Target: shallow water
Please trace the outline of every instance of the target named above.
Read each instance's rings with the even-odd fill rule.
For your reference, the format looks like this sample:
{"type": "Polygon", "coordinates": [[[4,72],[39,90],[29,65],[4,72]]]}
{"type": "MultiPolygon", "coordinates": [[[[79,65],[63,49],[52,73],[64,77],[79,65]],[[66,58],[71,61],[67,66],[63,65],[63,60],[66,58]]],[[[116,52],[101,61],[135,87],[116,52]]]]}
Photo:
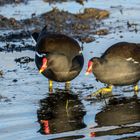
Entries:
{"type": "Polygon", "coordinates": [[[104,86],[102,83],[96,81],[94,75],[86,76],[84,74],[86,69],[87,61],[94,56],[100,56],[108,47],[117,42],[122,41],[134,42],[139,43],[140,33],[139,1],[135,0],[131,2],[128,0],[107,0],[109,1],[102,0],[86,1],[84,6],[74,2],[62,3],[56,3],[55,5],[50,5],[46,3],[31,0],[27,5],[23,4],[16,5],[6,5],[0,8],[0,13],[8,17],[14,17],[18,19],[30,18],[31,14],[35,12],[37,15],[50,10],[54,6],[56,6],[61,9],[67,10],[74,13],[84,9],[86,7],[93,7],[106,9],[111,12],[110,18],[104,20],[105,26],[108,27],[112,27],[109,34],[105,36],[96,36],[96,41],[88,44],[84,44],[84,48],[83,53],[85,57],[85,65],[80,75],[71,82],[71,91],[68,92],[64,91],[64,83],[54,83],[55,93],[48,98],[49,95],[48,90],[48,81],[43,76],[39,74],[34,62],[20,65],[14,61],[17,58],[27,56],[34,58],[34,52],[29,50],[18,52],[0,52],[0,67],[4,72],[3,78],[0,78],[0,96],[0,140],[32,140],[55,139],[68,140],[74,139],[93,140],[112,140],[125,138],[126,139],[140,139],[140,93],[137,98],[133,96],[132,86],[126,87],[115,87],[113,90],[113,95],[110,95],[101,99],[85,100],[85,97],[100,88],[104,86]],[[133,29],[136,27],[127,28],[127,21],[136,24],[137,32],[133,29]],[[38,6],[41,7],[41,10],[36,10],[38,6]],[[47,122],[41,122],[41,120],[47,120],[47,122]],[[32,4],[32,8],[30,8],[32,4]]]}

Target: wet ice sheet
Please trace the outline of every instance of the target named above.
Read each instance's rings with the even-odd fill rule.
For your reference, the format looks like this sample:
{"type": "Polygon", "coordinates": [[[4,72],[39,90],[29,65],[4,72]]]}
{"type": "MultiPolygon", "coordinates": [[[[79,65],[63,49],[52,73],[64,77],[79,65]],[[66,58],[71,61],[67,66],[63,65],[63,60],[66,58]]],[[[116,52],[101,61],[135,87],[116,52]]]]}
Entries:
{"type": "MultiPolygon", "coordinates": [[[[105,20],[107,23],[107,25],[114,26],[123,25],[124,30],[120,33],[118,27],[115,32],[112,32],[106,36],[97,36],[97,39],[94,43],[84,44],[84,49],[83,53],[85,58],[85,64],[83,70],[77,78],[72,81],[72,90],[76,93],[74,94],[79,94],[83,104],[85,106],[86,114],[83,118],[84,122],[87,126],[86,128],[78,130],[56,134],[51,135],[42,135],[37,131],[41,128],[37,120],[37,110],[40,109],[39,103],[40,99],[43,99],[48,96],[48,83],[46,79],[39,73],[33,61],[27,65],[20,65],[15,63],[13,59],[24,56],[29,56],[34,58],[34,51],[27,51],[10,53],[0,52],[0,69],[3,69],[4,73],[4,78],[0,78],[0,86],[1,96],[7,97],[0,102],[0,124],[2,124],[0,127],[0,139],[4,139],[7,140],[12,139],[17,140],[21,139],[22,140],[35,140],[52,139],[69,136],[80,135],[84,136],[86,140],[92,138],[88,135],[92,132],[103,132],[101,137],[101,135],[93,139],[97,140],[101,139],[106,140],[110,139],[112,140],[121,138],[125,137],[140,136],[140,131],[133,127],[135,126],[139,128],[140,124],[139,123],[131,124],[123,126],[125,127],[129,127],[128,132],[124,134],[115,135],[109,132],[112,130],[119,130],[120,126],[116,126],[112,124],[112,126],[107,126],[97,127],[98,125],[95,119],[96,115],[100,112],[107,106],[105,100],[97,101],[93,101],[91,102],[83,100],[85,96],[91,93],[104,86],[102,83],[96,81],[93,75],[87,76],[89,77],[84,76],[88,60],[94,56],[99,56],[110,46],[115,43],[122,41],[126,41],[139,43],[140,34],[139,29],[137,33],[129,31],[125,26],[128,20],[134,23],[138,23],[139,28],[139,4],[140,2],[136,0],[131,2],[128,0],[120,0],[118,1],[114,0],[104,1],[104,5],[102,5],[103,0],[98,0],[94,1],[89,1],[89,3],[85,3],[85,6],[91,7],[91,4],[97,8],[110,9],[112,14],[111,13],[110,19],[105,20]],[[120,9],[123,8],[123,14],[121,14],[120,9]],[[110,20],[114,22],[113,24],[109,24],[110,20]],[[115,21],[119,19],[120,20],[117,24],[115,21]],[[12,81],[16,78],[17,82],[12,81]],[[88,89],[91,85],[93,88],[88,89]],[[129,129],[133,126],[130,132],[129,129]],[[113,6],[113,8],[110,7],[113,6]]],[[[124,87],[118,87],[113,89],[113,94],[120,94],[126,97],[133,97],[133,91],[129,92],[123,92],[124,87]]],[[[33,9],[33,11],[27,10],[30,14],[24,13],[24,7],[20,13],[20,14],[24,14],[20,18],[26,18],[31,16],[31,14],[37,9],[33,9]]],[[[66,10],[70,10],[73,5],[69,5],[69,9],[66,3],[57,5],[60,7],[65,5],[66,10]]],[[[74,12],[78,12],[83,6],[76,4],[76,10],[71,9],[74,12]]],[[[54,83],[54,87],[57,87],[63,89],[65,84],[60,84],[54,83]]],[[[46,11],[47,2],[46,2],[42,11],[37,11],[39,14],[46,11]]],[[[12,11],[10,15],[8,11],[9,17],[13,15],[12,11]]],[[[20,15],[14,15],[18,19],[20,15]]],[[[38,1],[31,1],[31,3],[35,3],[38,1]]],[[[128,89],[132,89],[132,87],[127,87],[128,89]]],[[[139,115],[139,112],[135,113],[139,115]]],[[[111,119],[111,116],[108,118],[111,119]]],[[[138,96],[140,97],[140,93],[138,96]]]]}

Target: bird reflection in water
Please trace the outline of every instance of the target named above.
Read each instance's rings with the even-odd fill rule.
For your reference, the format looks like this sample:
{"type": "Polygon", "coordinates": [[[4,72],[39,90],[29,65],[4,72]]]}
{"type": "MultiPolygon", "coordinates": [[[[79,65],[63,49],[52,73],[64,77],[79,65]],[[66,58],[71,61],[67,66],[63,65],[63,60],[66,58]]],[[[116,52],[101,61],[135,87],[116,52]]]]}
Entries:
{"type": "MultiPolygon", "coordinates": [[[[97,124],[97,126],[92,129],[99,129],[101,130],[94,133],[96,133],[96,137],[102,136],[113,135],[122,135],[134,133],[140,131],[140,127],[138,126],[140,121],[140,100],[139,98],[135,96],[136,97],[125,97],[113,98],[109,99],[109,100],[106,106],[104,106],[100,112],[96,114],[95,120],[97,124]],[[103,131],[102,127],[111,128],[109,129],[104,129],[103,131]],[[117,127],[115,128],[111,127],[113,128],[109,127],[112,126],[117,127]],[[136,125],[133,125],[134,124],[136,125]]],[[[134,138],[137,138],[137,135],[135,135],[134,138]]]]}
{"type": "Polygon", "coordinates": [[[60,90],[62,91],[58,91],[55,93],[49,94],[49,97],[40,100],[40,110],[39,108],[37,112],[38,122],[39,122],[41,127],[39,131],[42,134],[52,134],[70,131],[74,130],[78,130],[86,127],[86,126],[83,121],[83,118],[86,113],[83,105],[78,97],[79,96],[72,93],[69,92],[71,91],[64,91],[60,90]]]}

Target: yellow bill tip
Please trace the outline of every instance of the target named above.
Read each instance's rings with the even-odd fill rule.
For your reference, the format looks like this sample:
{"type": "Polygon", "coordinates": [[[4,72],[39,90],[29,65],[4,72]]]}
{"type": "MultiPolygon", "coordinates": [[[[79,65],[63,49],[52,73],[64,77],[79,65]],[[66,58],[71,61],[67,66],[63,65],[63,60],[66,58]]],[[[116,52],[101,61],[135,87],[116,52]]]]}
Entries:
{"type": "Polygon", "coordinates": [[[89,75],[89,72],[86,72],[85,74],[86,76],[89,75]]]}
{"type": "Polygon", "coordinates": [[[39,73],[42,73],[44,71],[41,69],[40,68],[39,73]]]}

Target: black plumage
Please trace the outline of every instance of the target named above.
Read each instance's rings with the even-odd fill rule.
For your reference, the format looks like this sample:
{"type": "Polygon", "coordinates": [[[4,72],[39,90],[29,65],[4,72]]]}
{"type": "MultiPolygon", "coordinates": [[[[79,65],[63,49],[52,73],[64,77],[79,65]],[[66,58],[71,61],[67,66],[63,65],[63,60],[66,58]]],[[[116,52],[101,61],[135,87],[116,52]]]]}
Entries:
{"type": "Polygon", "coordinates": [[[45,57],[47,60],[47,67],[42,73],[44,76],[53,81],[62,82],[70,81],[75,78],[79,74],[82,69],[84,63],[84,59],[82,53],[81,54],[81,49],[77,41],[72,38],[68,36],[63,34],[53,33],[47,32],[46,28],[44,28],[39,35],[37,39],[37,35],[35,34],[37,42],[36,48],[36,52],[35,61],[38,68],[40,70],[43,63],[43,58],[45,57]]]}
{"type": "Polygon", "coordinates": [[[94,58],[90,59],[90,62],[92,62],[92,71],[96,78],[100,81],[109,85],[127,85],[136,84],[140,79],[140,44],[131,43],[125,42],[120,42],[113,45],[105,51],[103,55],[100,58],[96,57],[92,57],[94,58]]]}

